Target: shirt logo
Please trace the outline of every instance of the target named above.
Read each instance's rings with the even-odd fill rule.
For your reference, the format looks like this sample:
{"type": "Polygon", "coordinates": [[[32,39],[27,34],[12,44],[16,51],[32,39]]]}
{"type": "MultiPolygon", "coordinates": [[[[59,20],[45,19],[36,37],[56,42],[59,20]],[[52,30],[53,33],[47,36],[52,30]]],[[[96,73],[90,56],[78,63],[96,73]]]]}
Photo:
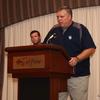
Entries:
{"type": "Polygon", "coordinates": [[[72,36],[68,36],[68,39],[71,40],[72,40],[72,36]]]}

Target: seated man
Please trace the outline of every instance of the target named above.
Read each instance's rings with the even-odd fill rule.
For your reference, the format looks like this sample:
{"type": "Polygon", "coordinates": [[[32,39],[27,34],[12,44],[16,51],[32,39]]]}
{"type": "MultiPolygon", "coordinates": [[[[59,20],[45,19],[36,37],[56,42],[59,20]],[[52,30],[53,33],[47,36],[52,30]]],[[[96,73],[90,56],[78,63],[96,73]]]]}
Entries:
{"type": "Polygon", "coordinates": [[[30,33],[31,41],[33,44],[34,45],[40,44],[41,42],[41,36],[39,31],[35,30],[34,30],[30,33]]]}

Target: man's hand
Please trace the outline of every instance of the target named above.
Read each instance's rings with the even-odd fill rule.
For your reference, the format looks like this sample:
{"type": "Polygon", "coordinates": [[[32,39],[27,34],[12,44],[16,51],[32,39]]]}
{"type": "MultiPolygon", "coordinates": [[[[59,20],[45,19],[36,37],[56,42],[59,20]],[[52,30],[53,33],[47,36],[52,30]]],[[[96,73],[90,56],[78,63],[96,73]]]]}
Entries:
{"type": "Polygon", "coordinates": [[[80,61],[78,57],[71,57],[71,59],[69,61],[69,65],[73,67],[80,61]]]}

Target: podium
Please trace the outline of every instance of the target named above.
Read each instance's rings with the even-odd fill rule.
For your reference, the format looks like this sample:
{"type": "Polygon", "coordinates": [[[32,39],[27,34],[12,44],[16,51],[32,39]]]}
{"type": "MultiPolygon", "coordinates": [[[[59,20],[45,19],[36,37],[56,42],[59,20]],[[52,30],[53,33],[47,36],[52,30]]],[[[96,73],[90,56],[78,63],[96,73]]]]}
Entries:
{"type": "MultiPolygon", "coordinates": [[[[72,67],[69,66],[68,61],[69,58],[65,51],[62,47],[55,45],[42,44],[38,45],[24,46],[8,47],[5,49],[8,53],[8,73],[12,73],[13,78],[18,78],[18,100],[54,100],[58,100],[58,96],[59,92],[61,92],[66,91],[67,87],[67,78],[69,78],[72,72],[72,67]],[[28,83],[29,82],[31,82],[31,80],[29,81],[28,79],[33,79],[35,81],[31,84],[36,85],[35,88],[37,89],[32,88],[36,91],[30,91],[29,89],[30,93],[29,92],[24,94],[23,91],[24,93],[25,88],[28,84],[23,88],[23,86],[25,83],[27,81],[23,81],[25,79],[27,79],[28,83]],[[35,95],[40,96],[41,99],[38,99],[34,97],[35,95]],[[31,97],[29,95],[29,97],[26,96],[28,93],[31,94],[32,94],[31,97]],[[42,99],[42,94],[43,92],[45,96],[42,99]],[[39,87],[42,83],[43,86],[39,87]],[[22,81],[25,82],[21,84],[22,81]],[[39,84],[38,86],[35,84],[39,84]],[[37,91],[38,89],[38,92],[35,92],[37,91]],[[37,83],[34,82],[36,81],[37,83]],[[24,89],[21,89],[22,88],[24,89]],[[39,94],[36,94],[37,93],[39,94]],[[33,99],[32,97],[33,96],[33,99]],[[30,99],[29,98],[30,97],[30,99]]],[[[31,88],[31,86],[29,87],[31,88]]],[[[27,92],[27,89],[26,90],[27,92]]]]}

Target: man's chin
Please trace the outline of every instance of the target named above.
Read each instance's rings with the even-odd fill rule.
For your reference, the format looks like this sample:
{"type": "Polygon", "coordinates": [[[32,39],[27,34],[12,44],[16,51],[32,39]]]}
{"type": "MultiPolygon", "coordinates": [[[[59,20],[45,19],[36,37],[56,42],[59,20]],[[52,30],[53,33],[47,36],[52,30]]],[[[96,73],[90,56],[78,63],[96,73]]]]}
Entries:
{"type": "Polygon", "coordinates": [[[58,24],[62,27],[64,27],[64,25],[60,24],[58,24]]]}

